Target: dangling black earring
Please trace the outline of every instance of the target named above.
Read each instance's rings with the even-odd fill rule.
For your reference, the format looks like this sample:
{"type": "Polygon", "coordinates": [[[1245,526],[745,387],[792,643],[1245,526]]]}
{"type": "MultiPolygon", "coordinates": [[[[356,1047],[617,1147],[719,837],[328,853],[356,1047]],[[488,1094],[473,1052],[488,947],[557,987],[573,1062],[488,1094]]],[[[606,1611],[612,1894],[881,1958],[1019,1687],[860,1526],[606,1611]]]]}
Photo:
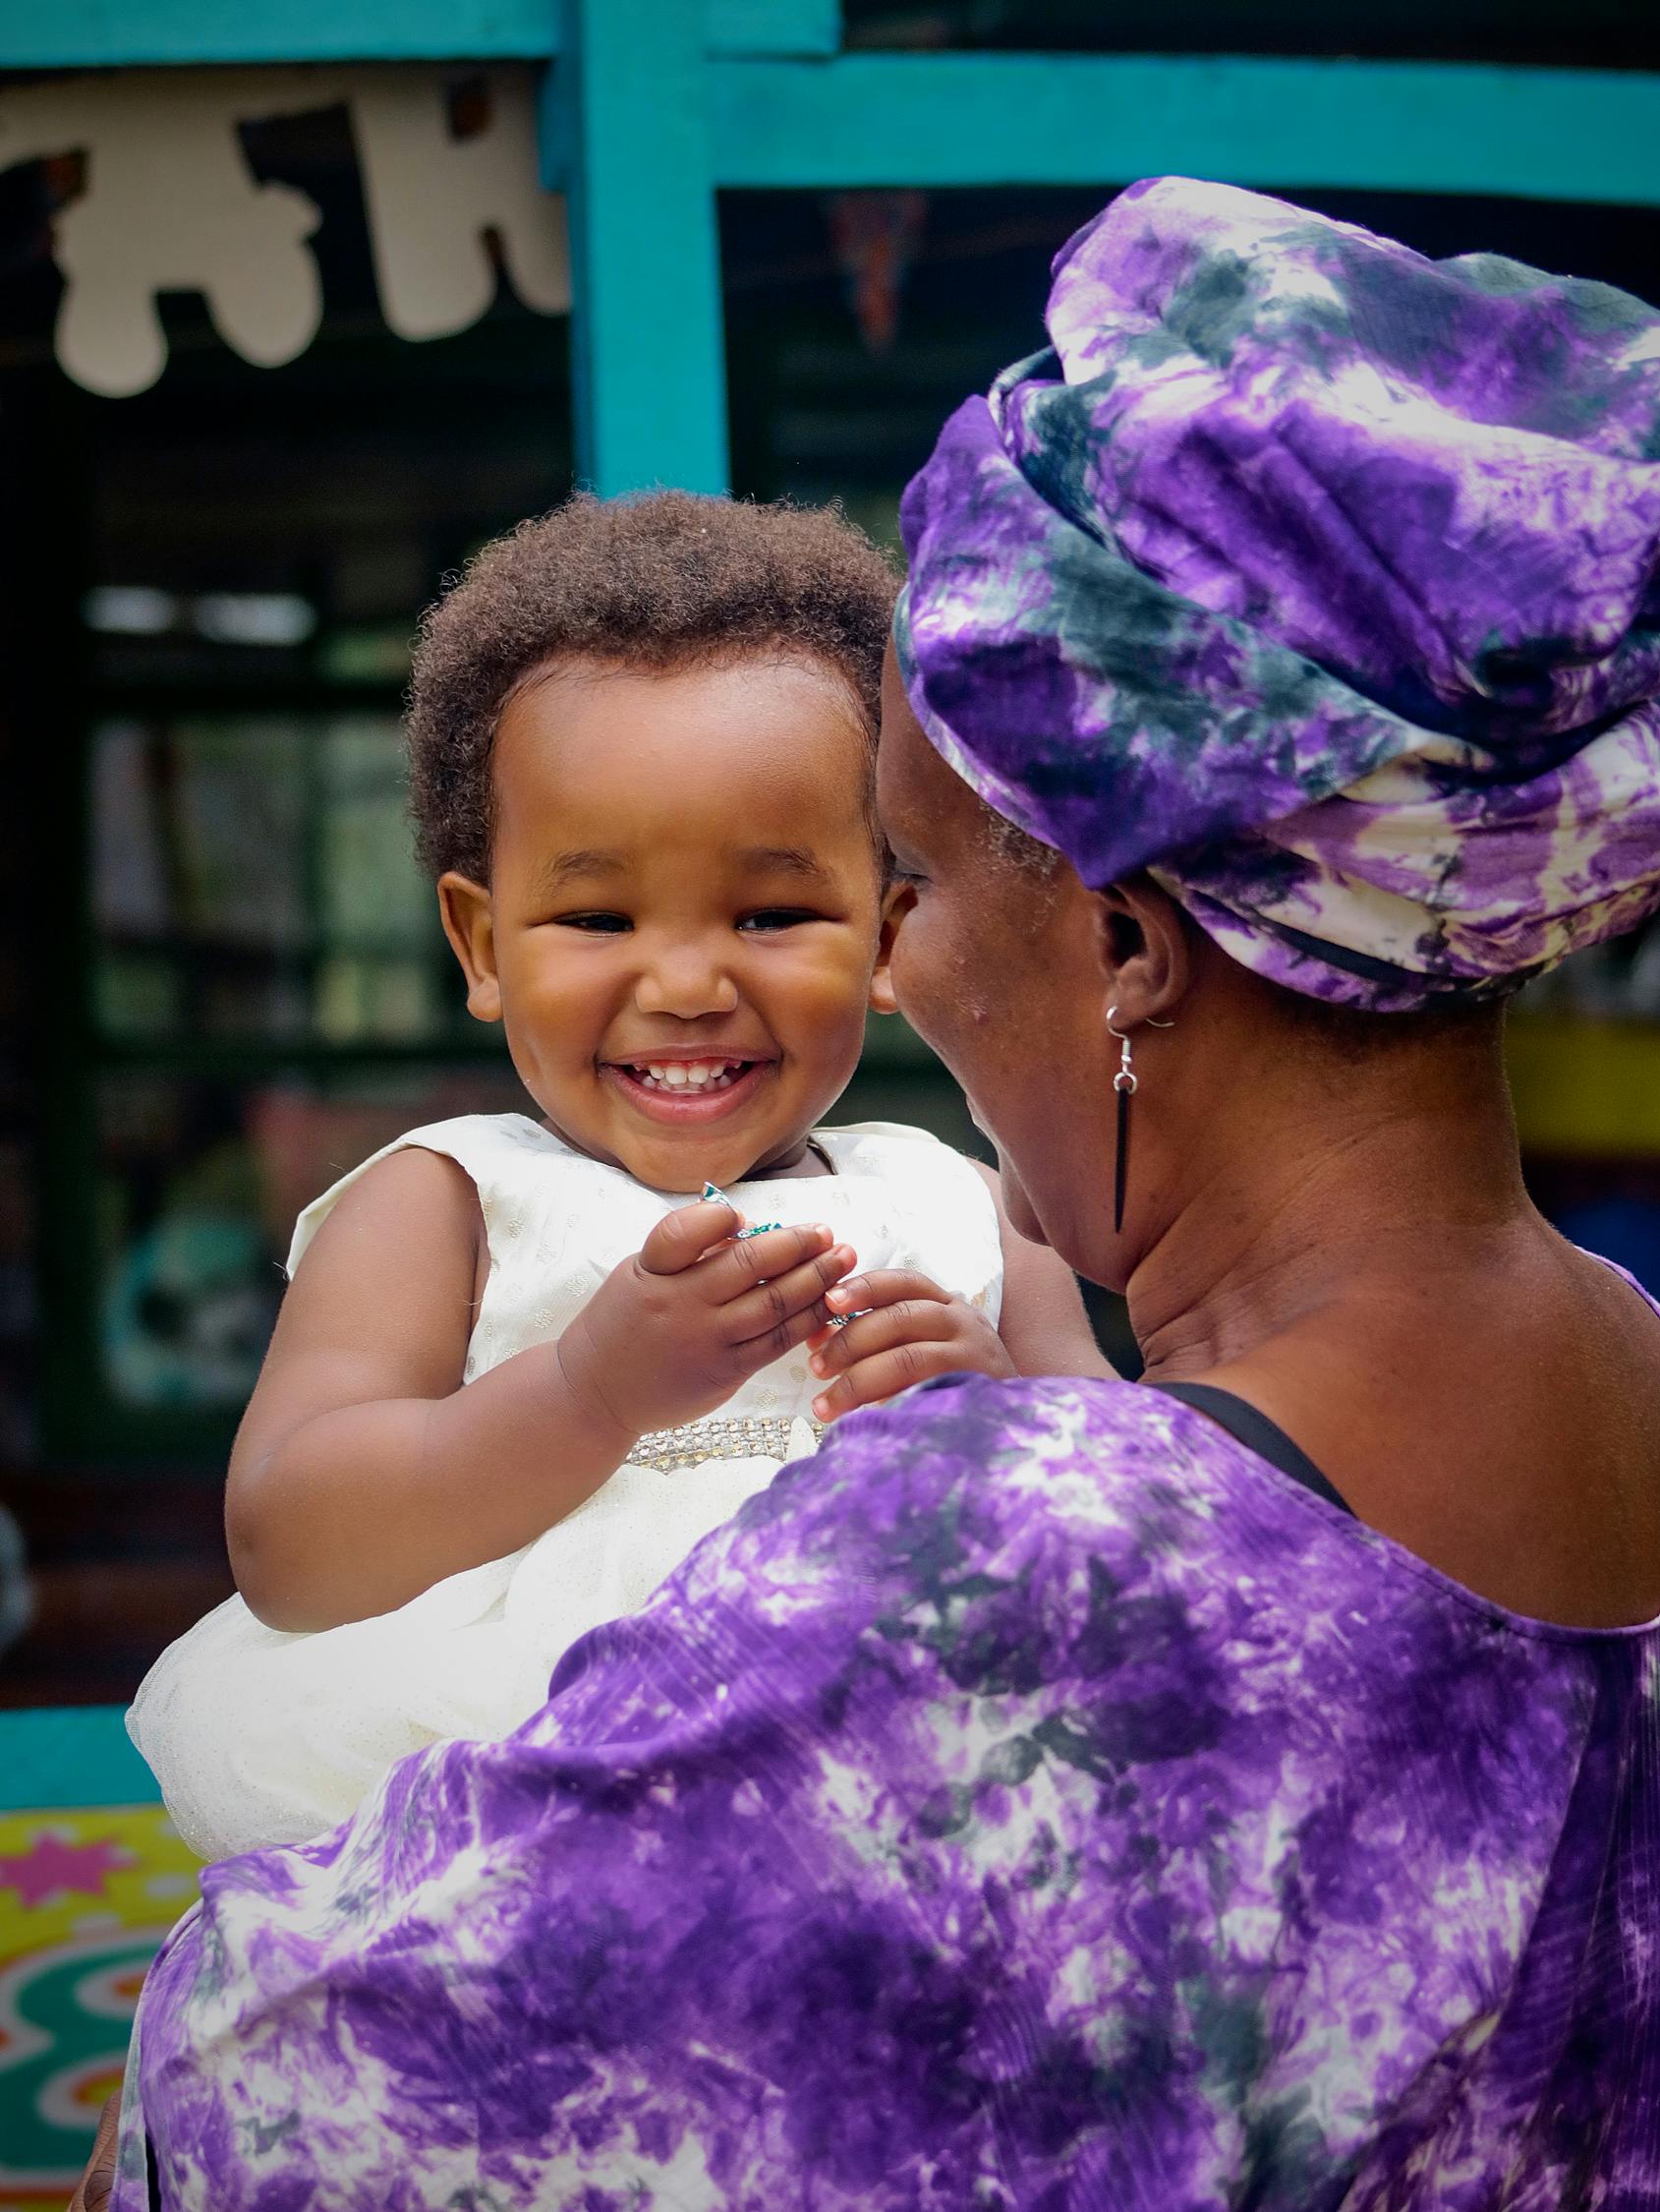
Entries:
{"type": "MultiPolygon", "coordinates": [[[[1121,1232],[1126,1200],[1130,1133],[1130,1101],[1140,1085],[1131,1064],[1131,1044],[1129,1035],[1114,1026],[1118,1010],[1115,1004],[1109,1008],[1107,1018],[1108,1032],[1120,1042],[1120,1066],[1112,1082],[1116,1098],[1116,1146],[1115,1175],[1114,1235],[1121,1232]]],[[[1149,1017],[1150,1025],[1166,1028],[1173,1026],[1173,1021],[1159,1021],[1149,1017]]]]}
{"type": "Polygon", "coordinates": [[[1107,1022],[1109,1033],[1120,1041],[1120,1065],[1113,1083],[1116,1098],[1116,1143],[1115,1177],[1114,1235],[1121,1232],[1126,1198],[1130,1130],[1130,1102],[1139,1084],[1131,1064],[1131,1043],[1128,1035],[1114,1026],[1118,1010],[1115,1004],[1108,1009],[1107,1022]]]}

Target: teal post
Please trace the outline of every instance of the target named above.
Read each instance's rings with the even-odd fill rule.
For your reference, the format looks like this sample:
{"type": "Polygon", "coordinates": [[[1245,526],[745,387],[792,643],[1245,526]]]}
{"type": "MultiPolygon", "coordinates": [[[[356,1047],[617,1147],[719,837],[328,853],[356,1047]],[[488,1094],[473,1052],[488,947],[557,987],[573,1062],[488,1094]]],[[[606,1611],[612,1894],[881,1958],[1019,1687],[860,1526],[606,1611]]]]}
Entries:
{"type": "Polygon", "coordinates": [[[570,333],[578,481],[603,495],[660,485],[719,493],[728,489],[724,358],[717,231],[708,126],[706,0],[565,0],[561,51],[548,72],[544,145],[568,197],[573,295],[570,333]]]}

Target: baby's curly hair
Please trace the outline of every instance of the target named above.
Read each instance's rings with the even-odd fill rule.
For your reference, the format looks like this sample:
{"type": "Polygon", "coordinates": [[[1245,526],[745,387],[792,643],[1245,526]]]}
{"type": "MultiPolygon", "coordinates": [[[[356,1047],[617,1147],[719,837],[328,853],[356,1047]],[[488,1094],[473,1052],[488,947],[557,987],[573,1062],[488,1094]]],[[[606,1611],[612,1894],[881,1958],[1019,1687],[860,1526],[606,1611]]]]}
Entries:
{"type": "Polygon", "coordinates": [[[756,503],[667,491],[610,501],[583,494],[487,545],[423,619],[415,654],[407,723],[410,797],[420,858],[435,877],[451,869],[487,882],[492,835],[491,754],[498,719],[514,689],[528,676],[563,659],[664,671],[782,650],[817,661],[844,678],[871,738],[873,773],[882,663],[898,582],[885,556],[837,509],[756,503]]]}

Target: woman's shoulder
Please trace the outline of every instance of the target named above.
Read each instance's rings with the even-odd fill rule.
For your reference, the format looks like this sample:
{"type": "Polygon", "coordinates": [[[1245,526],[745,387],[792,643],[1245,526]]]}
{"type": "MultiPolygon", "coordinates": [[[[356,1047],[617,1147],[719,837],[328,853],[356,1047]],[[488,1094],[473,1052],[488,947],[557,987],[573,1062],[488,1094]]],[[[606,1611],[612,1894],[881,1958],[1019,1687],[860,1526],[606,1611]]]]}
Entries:
{"type": "Polygon", "coordinates": [[[1220,1491],[1237,1448],[1226,1433],[1188,1408],[1137,1384],[1117,1378],[1045,1375],[1002,1378],[960,1373],[926,1382],[895,1400],[842,1421],[829,1440],[861,1486],[884,1465],[906,1471],[922,1467],[983,1485],[1010,1518],[1026,1514],[1087,1526],[1127,1517],[1144,1526],[1148,1500],[1161,1499],[1170,1513],[1191,1522],[1194,1536],[1206,1536],[1219,1526],[1220,1491]]]}
{"type": "MultiPolygon", "coordinates": [[[[1249,1593],[1258,1627],[1290,1646],[1327,1633],[1357,1651],[1379,1638],[1400,1655],[1402,1634],[1427,1659],[1465,1646],[1572,1651],[1595,1642],[1598,1631],[1562,1630],[1521,1618],[1472,1594],[1287,1473],[1194,1406],[1126,1380],[1045,1376],[1001,1379],[969,1374],[942,1377],[838,1423],[814,1461],[803,1462],[774,1486],[774,1508],[801,1526],[822,1517],[826,1531],[860,1529],[875,1551],[862,1572],[900,1575],[931,1542],[960,1560],[1026,1555],[1054,1566],[1059,1591],[1081,1558],[1122,1594],[1142,1589],[1206,1614],[1224,1589],[1249,1593]]],[[[1030,1587],[1041,1610],[1047,1565],[1030,1587]]]]}
{"type": "Polygon", "coordinates": [[[941,1377],[836,1423],[814,1457],[794,1464],[740,1515],[745,1575],[763,1552],[798,1553],[805,1584],[820,1579],[813,1563],[819,1557],[862,1588],[903,1585],[921,1555],[970,1572],[970,1563],[1035,1547],[1102,1556],[1102,1543],[1115,1540],[1121,1574],[1127,1548],[1205,1554],[1214,1544],[1218,1524],[1214,1484],[1206,1468],[1207,1440],[1179,1409],[1125,1381],[1045,1376],[1000,1379],[961,1373],[941,1377]]]}
{"type": "Polygon", "coordinates": [[[1156,1391],[1118,1377],[1045,1375],[1000,1378],[961,1372],[924,1382],[893,1400],[842,1420],[827,1442],[850,1460],[921,1453],[944,1463],[954,1456],[971,1465],[984,1465],[990,1452],[1002,1472],[1030,1457],[1050,1468],[1131,1475],[1205,1461],[1213,1444],[1227,1451],[1231,1441],[1220,1428],[1156,1391]]]}

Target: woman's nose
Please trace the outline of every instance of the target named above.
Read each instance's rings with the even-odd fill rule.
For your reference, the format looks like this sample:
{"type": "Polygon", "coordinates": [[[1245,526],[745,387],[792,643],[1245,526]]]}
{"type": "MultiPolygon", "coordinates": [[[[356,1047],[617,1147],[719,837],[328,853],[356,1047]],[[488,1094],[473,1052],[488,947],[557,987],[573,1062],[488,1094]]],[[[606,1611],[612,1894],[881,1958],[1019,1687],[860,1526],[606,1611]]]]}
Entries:
{"type": "Polygon", "coordinates": [[[738,987],[725,962],[705,949],[682,944],[662,951],[644,964],[636,985],[636,1003],[642,1014],[666,1015],[685,1019],[734,1012],[738,1003],[738,987]]]}

